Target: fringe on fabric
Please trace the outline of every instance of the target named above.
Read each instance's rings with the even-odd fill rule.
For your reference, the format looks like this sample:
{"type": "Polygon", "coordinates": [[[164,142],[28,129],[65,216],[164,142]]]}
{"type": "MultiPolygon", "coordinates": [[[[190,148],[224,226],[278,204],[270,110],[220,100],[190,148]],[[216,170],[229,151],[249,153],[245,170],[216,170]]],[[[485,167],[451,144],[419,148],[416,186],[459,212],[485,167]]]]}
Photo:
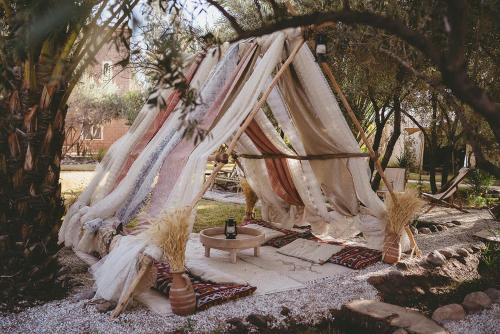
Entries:
{"type": "Polygon", "coordinates": [[[150,228],[145,233],[146,236],[150,241],[161,249],[163,256],[169,263],[173,271],[176,272],[184,271],[186,245],[188,240],[190,227],[194,218],[191,207],[187,206],[182,208],[167,211],[159,215],[159,217],[152,220],[150,228]]]}

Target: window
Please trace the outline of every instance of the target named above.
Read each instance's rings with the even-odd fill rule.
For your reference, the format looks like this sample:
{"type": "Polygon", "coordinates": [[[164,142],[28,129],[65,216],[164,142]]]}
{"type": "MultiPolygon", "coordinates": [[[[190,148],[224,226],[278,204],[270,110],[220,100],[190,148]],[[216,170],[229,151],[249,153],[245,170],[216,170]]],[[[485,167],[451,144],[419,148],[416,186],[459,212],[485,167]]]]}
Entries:
{"type": "Polygon", "coordinates": [[[84,140],[102,140],[103,138],[103,127],[101,126],[96,126],[93,125],[89,126],[84,126],[82,129],[82,136],[84,140]]]}
{"type": "Polygon", "coordinates": [[[106,61],[103,63],[102,70],[102,80],[106,82],[111,81],[113,77],[113,66],[112,62],[108,61],[106,61]]]}

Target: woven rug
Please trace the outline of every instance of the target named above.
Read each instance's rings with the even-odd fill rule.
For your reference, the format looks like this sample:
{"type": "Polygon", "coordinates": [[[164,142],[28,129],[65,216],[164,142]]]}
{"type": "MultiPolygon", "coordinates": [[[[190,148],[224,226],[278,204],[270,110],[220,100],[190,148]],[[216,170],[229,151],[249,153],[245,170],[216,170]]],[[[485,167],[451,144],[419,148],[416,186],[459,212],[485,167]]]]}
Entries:
{"type": "MultiPolygon", "coordinates": [[[[222,304],[226,302],[244,297],[252,294],[256,289],[256,287],[250,285],[236,284],[218,284],[203,280],[193,275],[188,271],[187,273],[192,283],[196,296],[197,306],[197,310],[204,310],[212,306],[222,304]]],[[[157,270],[157,276],[156,289],[168,296],[170,287],[172,280],[168,263],[161,262],[155,262],[155,266],[157,270]]]]}
{"type": "Polygon", "coordinates": [[[349,268],[359,270],[367,267],[374,264],[382,259],[382,251],[375,250],[360,246],[347,246],[339,252],[333,255],[328,261],[328,262],[348,267],[349,268]]]}

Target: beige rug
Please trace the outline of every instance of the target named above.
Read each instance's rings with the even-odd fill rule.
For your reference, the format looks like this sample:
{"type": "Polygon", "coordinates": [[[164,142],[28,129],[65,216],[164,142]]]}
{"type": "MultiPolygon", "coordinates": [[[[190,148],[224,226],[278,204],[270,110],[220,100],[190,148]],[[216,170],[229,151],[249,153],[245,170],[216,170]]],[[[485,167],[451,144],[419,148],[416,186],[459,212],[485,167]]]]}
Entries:
{"type": "Polygon", "coordinates": [[[255,294],[261,295],[296,289],[304,288],[308,282],[335,276],[352,271],[352,269],[329,263],[320,265],[278,253],[276,248],[267,246],[261,248],[261,253],[259,257],[253,257],[253,249],[244,250],[239,253],[236,265],[230,262],[229,253],[219,250],[211,249],[210,259],[204,256],[204,248],[199,241],[198,234],[193,233],[188,242],[186,254],[186,267],[196,275],[209,280],[222,283],[226,282],[245,283],[258,287],[255,294]]]}

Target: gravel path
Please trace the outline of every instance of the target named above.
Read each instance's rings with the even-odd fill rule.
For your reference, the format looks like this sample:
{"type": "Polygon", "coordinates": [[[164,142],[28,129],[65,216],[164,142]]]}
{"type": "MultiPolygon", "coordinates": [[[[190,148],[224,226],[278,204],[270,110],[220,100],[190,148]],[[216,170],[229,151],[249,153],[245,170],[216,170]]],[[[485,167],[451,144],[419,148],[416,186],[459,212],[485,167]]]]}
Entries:
{"type": "Polygon", "coordinates": [[[452,333],[477,334],[500,334],[500,305],[493,305],[493,307],[474,314],[467,315],[465,319],[461,321],[451,321],[444,324],[444,327],[452,333]]]}
{"type": "MultiPolygon", "coordinates": [[[[366,281],[370,276],[384,274],[393,267],[380,263],[363,270],[348,273],[307,284],[306,288],[261,296],[251,296],[211,308],[187,318],[175,316],[160,316],[139,305],[131,307],[117,319],[111,320],[108,314],[98,313],[94,306],[89,304],[87,300],[79,300],[78,294],[81,290],[90,289],[92,282],[83,265],[70,253],[63,256],[65,264],[77,269],[75,279],[84,285],[64,299],[27,309],[17,314],[0,314],[0,333],[166,333],[182,328],[189,332],[208,332],[224,329],[226,320],[236,317],[244,318],[252,313],[273,315],[279,324],[286,318],[280,314],[284,306],[290,309],[290,313],[299,323],[313,324],[328,316],[330,309],[338,309],[345,303],[355,299],[377,299],[377,291],[366,281]]],[[[483,219],[483,212],[475,212],[476,221],[465,217],[463,225],[446,231],[428,235],[418,235],[417,240],[424,253],[436,249],[459,243],[472,242],[472,233],[491,223],[483,219]]],[[[498,306],[494,308],[469,316],[463,321],[445,324],[451,333],[498,333],[500,314],[498,306]]],[[[461,220],[458,216],[452,219],[461,220]]]]}

